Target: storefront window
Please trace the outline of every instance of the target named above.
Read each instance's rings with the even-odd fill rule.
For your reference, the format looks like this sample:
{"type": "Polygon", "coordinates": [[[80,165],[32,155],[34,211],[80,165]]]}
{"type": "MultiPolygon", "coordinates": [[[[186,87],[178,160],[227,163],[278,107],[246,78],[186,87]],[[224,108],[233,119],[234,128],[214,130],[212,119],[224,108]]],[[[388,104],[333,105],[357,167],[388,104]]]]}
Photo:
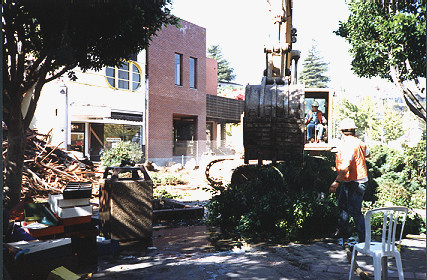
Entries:
{"type": "Polygon", "coordinates": [[[114,148],[118,142],[123,141],[131,141],[136,143],[141,144],[141,126],[130,125],[114,124],[104,124],[104,139],[105,149],[114,148]]]}
{"type": "Polygon", "coordinates": [[[82,152],[84,152],[84,145],[85,141],[84,134],[84,130],[85,126],[84,123],[71,123],[71,150],[82,152]]]}

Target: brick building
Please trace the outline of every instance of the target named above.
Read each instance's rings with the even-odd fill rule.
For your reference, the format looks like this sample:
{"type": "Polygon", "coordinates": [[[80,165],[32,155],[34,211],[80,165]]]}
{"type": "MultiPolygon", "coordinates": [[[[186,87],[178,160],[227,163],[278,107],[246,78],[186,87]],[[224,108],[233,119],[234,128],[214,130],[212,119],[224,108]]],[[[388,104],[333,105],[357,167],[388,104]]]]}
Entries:
{"type": "Polygon", "coordinates": [[[147,73],[149,77],[148,96],[147,158],[158,164],[163,164],[169,161],[180,161],[181,156],[194,157],[201,154],[205,150],[206,138],[206,29],[186,21],[182,21],[180,29],[174,26],[163,28],[153,40],[147,51],[147,60],[148,68],[147,73]]]}

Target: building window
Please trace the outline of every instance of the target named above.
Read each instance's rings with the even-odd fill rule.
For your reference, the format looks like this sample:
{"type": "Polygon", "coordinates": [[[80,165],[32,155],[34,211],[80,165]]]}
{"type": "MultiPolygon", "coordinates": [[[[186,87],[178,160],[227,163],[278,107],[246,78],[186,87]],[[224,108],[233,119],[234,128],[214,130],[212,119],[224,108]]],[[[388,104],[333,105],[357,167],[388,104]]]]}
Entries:
{"type": "Polygon", "coordinates": [[[197,59],[195,58],[190,57],[190,88],[197,88],[197,59]]]}
{"type": "Polygon", "coordinates": [[[182,86],[182,54],[175,53],[175,85],[177,85],[182,86]]]}
{"type": "Polygon", "coordinates": [[[127,62],[122,62],[121,67],[106,67],[106,77],[108,82],[111,87],[118,89],[129,90],[134,91],[138,89],[141,85],[141,70],[139,66],[134,62],[131,61],[127,62]]]}
{"type": "Polygon", "coordinates": [[[110,149],[116,147],[120,141],[130,141],[136,143],[141,146],[142,145],[141,132],[142,127],[141,126],[121,124],[104,124],[104,149],[110,149]]]}
{"type": "Polygon", "coordinates": [[[71,150],[82,152],[84,152],[85,135],[85,124],[83,123],[71,123],[71,150]]]}

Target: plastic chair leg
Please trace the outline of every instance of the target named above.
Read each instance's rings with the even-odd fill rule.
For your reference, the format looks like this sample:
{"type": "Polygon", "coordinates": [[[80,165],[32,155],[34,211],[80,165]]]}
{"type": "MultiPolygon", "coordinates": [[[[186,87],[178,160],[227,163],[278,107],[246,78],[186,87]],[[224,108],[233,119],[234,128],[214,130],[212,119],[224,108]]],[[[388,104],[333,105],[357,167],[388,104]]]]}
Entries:
{"type": "Polygon", "coordinates": [[[381,279],[386,280],[388,279],[388,260],[387,256],[383,256],[381,259],[381,267],[382,271],[381,275],[381,279]]]}
{"type": "Polygon", "coordinates": [[[374,272],[374,279],[377,280],[381,280],[381,257],[379,256],[373,256],[374,272]]]}
{"type": "Polygon", "coordinates": [[[400,253],[396,253],[394,254],[395,256],[396,264],[398,271],[399,280],[404,280],[404,276],[402,264],[401,259],[400,253]]]}
{"type": "Polygon", "coordinates": [[[355,264],[357,255],[357,251],[356,248],[353,247],[353,250],[351,259],[351,263],[349,275],[349,280],[352,280],[354,272],[355,264]]]}

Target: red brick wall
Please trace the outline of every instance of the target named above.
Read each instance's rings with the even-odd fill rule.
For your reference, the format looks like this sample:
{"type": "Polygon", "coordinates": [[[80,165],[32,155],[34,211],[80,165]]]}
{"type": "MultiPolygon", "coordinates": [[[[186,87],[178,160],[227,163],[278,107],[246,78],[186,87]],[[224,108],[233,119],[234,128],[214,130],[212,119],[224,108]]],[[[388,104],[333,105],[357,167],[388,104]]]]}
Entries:
{"type": "Polygon", "coordinates": [[[158,36],[154,37],[148,50],[149,100],[148,145],[148,158],[171,158],[173,155],[173,120],[172,115],[176,114],[192,116],[197,116],[197,140],[206,140],[206,32],[205,28],[196,25],[186,21],[182,21],[180,29],[173,26],[169,26],[158,32],[158,36]],[[174,83],[175,79],[174,70],[174,57],[175,53],[183,54],[182,65],[182,74],[183,86],[177,86],[174,83]],[[189,83],[189,61],[190,57],[197,58],[197,89],[190,88],[189,83]]]}
{"type": "Polygon", "coordinates": [[[215,59],[211,58],[206,58],[206,93],[208,94],[217,95],[217,62],[215,59]]]}

